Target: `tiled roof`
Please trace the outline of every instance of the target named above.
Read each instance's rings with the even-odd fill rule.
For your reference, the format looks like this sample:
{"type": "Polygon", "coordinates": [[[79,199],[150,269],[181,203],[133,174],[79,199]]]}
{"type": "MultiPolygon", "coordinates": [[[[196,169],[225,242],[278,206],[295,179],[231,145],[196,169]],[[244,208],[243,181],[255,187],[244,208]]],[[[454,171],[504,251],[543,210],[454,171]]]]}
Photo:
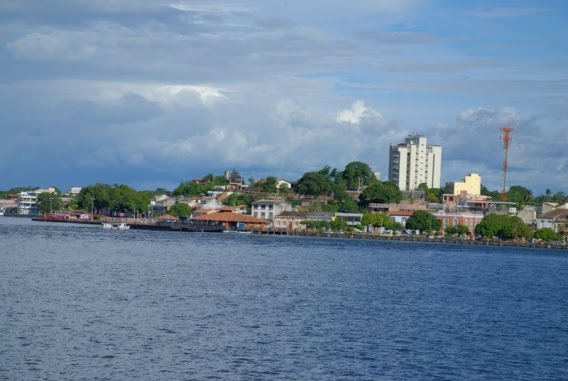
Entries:
{"type": "Polygon", "coordinates": [[[552,220],[564,219],[568,218],[568,210],[566,209],[555,209],[543,214],[539,217],[537,218],[544,219],[554,219],[552,220]]]}
{"type": "Polygon", "coordinates": [[[265,224],[268,222],[263,219],[248,215],[241,214],[228,212],[218,212],[199,216],[191,219],[193,220],[202,221],[208,221],[231,222],[241,222],[249,224],[265,224]]]}

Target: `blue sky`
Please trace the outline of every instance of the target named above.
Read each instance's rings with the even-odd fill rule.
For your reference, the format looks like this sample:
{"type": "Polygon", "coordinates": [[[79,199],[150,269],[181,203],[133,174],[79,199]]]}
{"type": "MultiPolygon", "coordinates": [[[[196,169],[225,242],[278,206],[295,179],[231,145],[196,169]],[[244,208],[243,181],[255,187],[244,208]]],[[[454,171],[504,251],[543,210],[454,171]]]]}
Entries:
{"type": "Polygon", "coordinates": [[[226,169],[236,169],[247,177],[279,176],[295,181],[304,173],[328,165],[341,169],[354,159],[366,162],[387,179],[388,147],[411,133],[425,134],[429,143],[443,146],[442,182],[459,181],[469,172],[481,173],[483,183],[491,189],[501,189],[503,152],[498,129],[508,124],[515,128],[509,153],[508,185],[522,185],[541,195],[547,188],[568,193],[568,4],[564,1],[493,1],[471,2],[420,0],[358,0],[208,1],[88,0],[0,1],[0,190],[20,186],[84,186],[96,183],[124,183],[137,189],[174,188],[181,182],[210,173],[220,174],[226,169]]]}

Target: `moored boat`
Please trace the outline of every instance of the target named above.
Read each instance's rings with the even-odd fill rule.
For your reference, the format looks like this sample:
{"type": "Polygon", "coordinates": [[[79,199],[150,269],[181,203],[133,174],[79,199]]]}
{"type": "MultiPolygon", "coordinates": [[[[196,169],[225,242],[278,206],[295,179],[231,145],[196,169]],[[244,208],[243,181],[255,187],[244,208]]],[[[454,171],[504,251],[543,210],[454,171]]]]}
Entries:
{"type": "Polygon", "coordinates": [[[109,223],[105,222],[102,225],[103,229],[123,230],[127,230],[131,227],[130,226],[123,222],[114,224],[113,223],[109,223]]]}

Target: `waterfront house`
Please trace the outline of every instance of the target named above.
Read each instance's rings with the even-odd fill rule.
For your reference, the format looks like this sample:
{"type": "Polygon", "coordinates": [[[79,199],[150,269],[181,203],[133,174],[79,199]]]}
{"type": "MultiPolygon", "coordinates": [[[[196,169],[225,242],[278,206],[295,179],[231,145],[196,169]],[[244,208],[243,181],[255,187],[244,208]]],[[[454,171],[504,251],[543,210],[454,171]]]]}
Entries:
{"type": "Polygon", "coordinates": [[[568,235],[568,209],[554,209],[537,217],[536,222],[536,228],[539,229],[545,228],[549,228],[556,232],[564,235],[568,235]]]}
{"type": "Polygon", "coordinates": [[[29,215],[31,216],[39,214],[38,196],[42,193],[56,193],[56,189],[52,187],[45,189],[40,188],[32,191],[22,192],[18,193],[17,204],[17,213],[20,215],[29,215]]]}
{"type": "Polygon", "coordinates": [[[175,199],[167,195],[163,194],[161,195],[157,195],[151,198],[149,207],[149,211],[152,216],[160,216],[165,215],[170,207],[175,204],[175,199]]]}
{"type": "Polygon", "coordinates": [[[334,214],[334,219],[339,219],[344,221],[350,226],[356,226],[360,224],[362,219],[363,214],[359,213],[346,213],[338,212],[334,214]]]}
{"type": "Polygon", "coordinates": [[[391,220],[405,226],[406,221],[415,211],[422,210],[427,210],[427,204],[423,201],[417,201],[412,199],[410,200],[405,200],[399,203],[370,203],[368,206],[368,210],[373,213],[383,213],[388,214],[391,220]]]}
{"type": "Polygon", "coordinates": [[[264,230],[267,224],[266,220],[252,216],[238,213],[221,211],[216,213],[204,214],[196,217],[192,217],[190,221],[203,222],[214,222],[223,225],[226,230],[264,230]]]}
{"type": "Polygon", "coordinates": [[[251,215],[255,217],[262,218],[268,220],[272,220],[276,216],[285,211],[292,211],[292,205],[284,200],[261,200],[251,203],[251,215]]]}
{"type": "Polygon", "coordinates": [[[470,235],[474,235],[475,227],[480,223],[484,216],[484,214],[480,212],[470,212],[466,211],[456,212],[452,212],[440,210],[432,214],[442,222],[442,231],[449,227],[457,226],[458,225],[462,225],[467,227],[470,235]]]}
{"type": "Polygon", "coordinates": [[[301,222],[307,220],[307,213],[303,212],[295,211],[284,211],[274,217],[272,227],[277,229],[288,230],[286,231],[304,230],[306,225],[302,225],[301,222]]]}

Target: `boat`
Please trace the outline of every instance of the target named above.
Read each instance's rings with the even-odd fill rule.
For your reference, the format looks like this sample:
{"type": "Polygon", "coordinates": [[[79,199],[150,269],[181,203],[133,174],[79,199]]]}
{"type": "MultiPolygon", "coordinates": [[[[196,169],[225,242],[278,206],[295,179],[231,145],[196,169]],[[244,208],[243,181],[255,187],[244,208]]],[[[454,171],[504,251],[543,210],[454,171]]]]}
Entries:
{"type": "Polygon", "coordinates": [[[103,229],[123,230],[127,230],[131,227],[130,226],[123,222],[114,224],[112,223],[106,223],[106,222],[102,224],[103,229]]]}
{"type": "Polygon", "coordinates": [[[229,234],[252,234],[252,231],[248,230],[233,230],[227,229],[222,231],[224,232],[222,233],[229,234]]]}

